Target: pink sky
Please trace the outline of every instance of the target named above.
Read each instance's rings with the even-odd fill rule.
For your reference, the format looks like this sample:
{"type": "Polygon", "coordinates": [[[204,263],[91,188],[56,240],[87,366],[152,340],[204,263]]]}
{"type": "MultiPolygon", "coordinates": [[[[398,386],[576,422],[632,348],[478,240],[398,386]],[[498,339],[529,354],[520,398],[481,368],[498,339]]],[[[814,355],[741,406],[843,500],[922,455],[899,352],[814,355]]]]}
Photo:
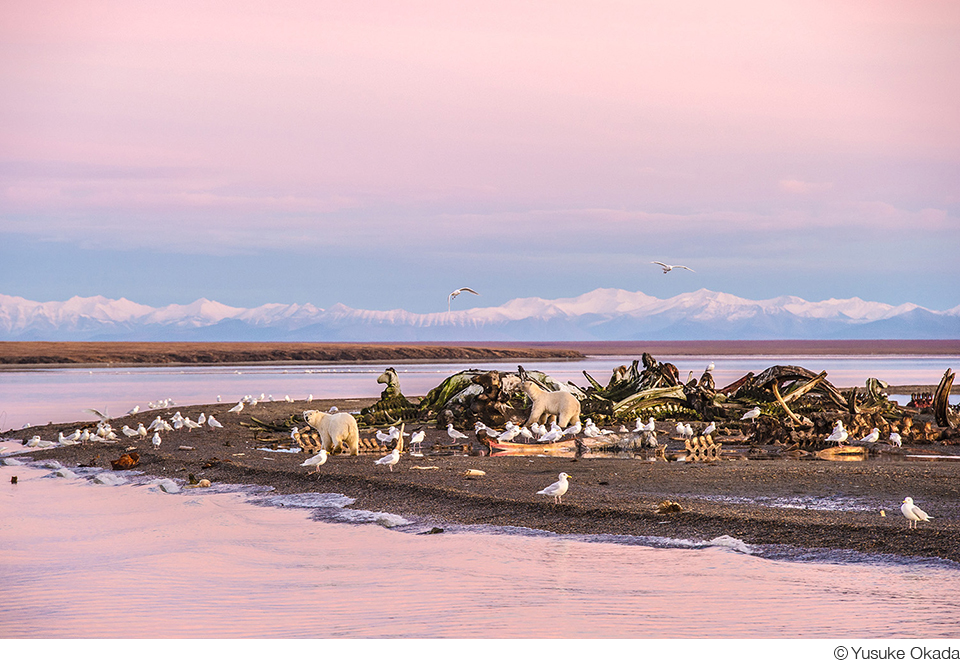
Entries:
{"type": "MultiPolygon", "coordinates": [[[[0,232],[25,241],[138,250],[226,256],[268,249],[288,258],[331,245],[399,246],[427,261],[437,257],[410,237],[438,234],[433,249],[458,252],[460,262],[432,261],[434,271],[455,270],[439,289],[462,286],[462,267],[482,271],[487,260],[537,244],[544,268],[561,269],[574,257],[588,265],[619,253],[632,275],[619,284],[576,271],[550,294],[575,295],[600,284],[670,294],[646,267],[653,258],[689,262],[716,276],[693,284],[744,295],[881,296],[880,290],[830,289],[830,281],[812,255],[851,266],[836,277],[852,279],[878,255],[914,241],[905,224],[925,230],[910,254],[920,260],[889,273],[897,281],[948,254],[928,251],[960,243],[957,215],[960,142],[960,5],[954,2],[481,2],[273,2],[14,2],[0,6],[0,84],[5,91],[0,113],[0,232]],[[778,291],[761,291],[741,271],[759,257],[795,276],[778,291]],[[172,245],[169,232],[190,229],[205,244],[172,245]],[[842,259],[836,245],[866,241],[842,259]],[[543,236],[562,227],[555,241],[543,236]]],[[[484,283],[497,301],[535,293],[543,283],[514,267],[484,283]]],[[[4,292],[53,299],[102,291],[73,291],[56,271],[46,284],[4,278],[4,292]]],[[[300,301],[376,305],[344,278],[300,301]]],[[[269,301],[241,298],[210,280],[210,290],[167,294],[165,301],[182,302],[200,295],[246,305],[269,301]]],[[[428,290],[413,279],[388,295],[409,307],[428,290]]],[[[909,286],[887,301],[907,299],[944,308],[960,303],[954,293],[919,301],[909,286]]],[[[134,284],[120,295],[158,303],[162,292],[139,295],[134,284]]],[[[955,257],[938,275],[960,277],[955,257]]]]}

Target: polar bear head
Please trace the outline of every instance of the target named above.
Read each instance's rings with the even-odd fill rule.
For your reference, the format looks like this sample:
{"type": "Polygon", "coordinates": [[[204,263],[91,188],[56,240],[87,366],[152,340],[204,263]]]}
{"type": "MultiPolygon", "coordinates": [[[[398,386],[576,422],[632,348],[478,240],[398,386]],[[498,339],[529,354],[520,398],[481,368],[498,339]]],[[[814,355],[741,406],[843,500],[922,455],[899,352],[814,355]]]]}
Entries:
{"type": "Polygon", "coordinates": [[[317,410],[307,410],[302,413],[304,421],[310,426],[318,430],[322,419],[328,414],[317,410]]]}

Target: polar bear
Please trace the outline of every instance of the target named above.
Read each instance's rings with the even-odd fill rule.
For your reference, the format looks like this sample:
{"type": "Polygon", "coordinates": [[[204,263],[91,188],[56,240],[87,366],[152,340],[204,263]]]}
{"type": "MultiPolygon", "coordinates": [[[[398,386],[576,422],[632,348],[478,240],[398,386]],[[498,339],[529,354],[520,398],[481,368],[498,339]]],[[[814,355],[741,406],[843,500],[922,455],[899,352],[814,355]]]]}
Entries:
{"type": "Polygon", "coordinates": [[[332,454],[338,454],[346,451],[355,456],[359,454],[359,433],[357,423],[354,417],[348,413],[329,414],[315,410],[308,410],[303,412],[303,418],[306,423],[318,431],[323,449],[332,454]]]}
{"type": "Polygon", "coordinates": [[[551,417],[556,417],[559,425],[563,428],[578,423],[581,411],[581,405],[578,399],[569,392],[561,391],[549,392],[544,390],[532,380],[524,380],[521,387],[532,402],[531,413],[526,426],[536,423],[543,423],[551,417]]]}

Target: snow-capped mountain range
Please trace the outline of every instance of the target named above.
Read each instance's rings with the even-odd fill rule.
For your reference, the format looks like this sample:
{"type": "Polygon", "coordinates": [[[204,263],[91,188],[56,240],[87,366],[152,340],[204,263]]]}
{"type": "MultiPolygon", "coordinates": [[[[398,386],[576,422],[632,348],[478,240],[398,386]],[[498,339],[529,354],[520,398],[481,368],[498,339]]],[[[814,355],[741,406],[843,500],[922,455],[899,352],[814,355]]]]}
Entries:
{"type": "Polygon", "coordinates": [[[419,314],[400,309],[386,311],[356,310],[339,303],[325,310],[309,304],[268,304],[249,309],[232,307],[202,298],[190,304],[154,308],[124,299],[114,300],[99,296],[42,303],[0,294],[0,340],[129,340],[133,341],[188,340],[233,341],[560,341],[764,339],[960,339],[960,307],[938,312],[912,304],[892,305],[853,298],[809,302],[792,295],[757,301],[703,289],[666,299],[618,289],[598,289],[577,297],[560,299],[518,298],[497,307],[475,308],[462,311],[419,314]]]}

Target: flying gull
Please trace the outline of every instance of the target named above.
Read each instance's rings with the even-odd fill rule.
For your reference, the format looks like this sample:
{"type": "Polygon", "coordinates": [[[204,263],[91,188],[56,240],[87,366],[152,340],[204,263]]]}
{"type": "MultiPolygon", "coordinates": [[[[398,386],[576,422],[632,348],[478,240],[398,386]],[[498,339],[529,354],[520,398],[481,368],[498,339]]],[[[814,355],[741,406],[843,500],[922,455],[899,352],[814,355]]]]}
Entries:
{"type": "Polygon", "coordinates": [[[690,268],[684,265],[672,265],[666,264],[662,262],[657,261],[653,261],[652,264],[656,264],[662,267],[664,275],[674,269],[678,268],[685,269],[691,272],[696,272],[690,268]]]}
{"type": "Polygon", "coordinates": [[[470,288],[466,287],[462,287],[452,292],[448,295],[448,312],[449,314],[452,300],[464,292],[468,292],[476,295],[480,295],[479,293],[470,288]]]}

